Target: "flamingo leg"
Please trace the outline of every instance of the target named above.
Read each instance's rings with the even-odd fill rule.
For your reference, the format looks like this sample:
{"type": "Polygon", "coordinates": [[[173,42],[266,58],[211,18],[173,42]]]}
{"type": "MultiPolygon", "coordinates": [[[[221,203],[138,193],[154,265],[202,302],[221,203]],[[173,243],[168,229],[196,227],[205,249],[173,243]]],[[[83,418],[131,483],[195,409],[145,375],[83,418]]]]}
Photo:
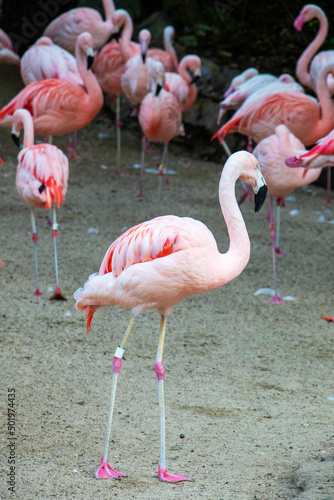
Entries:
{"type": "Polygon", "coordinates": [[[160,203],[162,187],[162,179],[165,172],[165,168],[167,155],[168,149],[168,143],[165,143],[164,146],[162,158],[161,163],[159,166],[159,175],[158,194],[158,206],[160,203]]]}
{"type": "Polygon", "coordinates": [[[165,372],[162,361],[163,349],[165,337],[166,323],[166,316],[161,316],[160,330],[159,333],[158,349],[155,366],[155,372],[157,377],[158,383],[159,412],[160,414],[160,456],[158,472],[159,480],[168,482],[191,481],[192,479],[182,475],[176,474],[171,474],[167,472],[166,468],[165,445],[165,416],[164,393],[164,385],[163,387],[165,372]]]}
{"type": "Polygon", "coordinates": [[[75,159],[82,159],[82,158],[77,152],[77,132],[75,129],[73,132],[67,135],[67,149],[71,154],[70,153],[70,158],[75,159]]]}
{"type": "Polygon", "coordinates": [[[54,244],[54,254],[55,264],[56,284],[56,288],[54,293],[50,299],[51,300],[67,300],[62,293],[60,288],[59,285],[58,264],[57,253],[57,244],[56,246],[57,235],[58,225],[56,221],[56,209],[57,208],[53,207],[53,215],[52,232],[52,236],[54,244]]]}
{"type": "Polygon", "coordinates": [[[116,128],[117,148],[117,170],[120,170],[121,154],[121,130],[120,109],[120,96],[119,94],[116,98],[116,128]]]}
{"type": "Polygon", "coordinates": [[[117,347],[113,361],[113,365],[112,382],[110,398],[110,404],[106,435],[104,451],[99,467],[95,473],[95,478],[100,479],[126,477],[124,474],[113,469],[108,463],[108,452],[112,420],[113,415],[116,391],[118,375],[121,369],[122,364],[121,360],[124,352],[126,343],[133,327],[135,321],[135,317],[132,317],[130,321],[120,346],[117,347]]]}
{"type": "Polygon", "coordinates": [[[277,282],[276,259],[276,245],[275,247],[276,235],[275,222],[273,212],[273,202],[271,194],[269,197],[269,213],[270,227],[270,231],[272,246],[272,255],[273,267],[274,289],[275,293],[273,299],[272,297],[271,302],[276,303],[280,303],[284,302],[283,300],[279,298],[277,286],[277,282]]]}
{"type": "Polygon", "coordinates": [[[38,240],[36,223],[34,210],[31,207],[31,213],[32,233],[32,238],[34,245],[35,266],[36,284],[36,289],[34,293],[34,295],[40,295],[43,293],[39,290],[38,269],[38,257],[37,253],[38,249],[37,242],[38,240]]]}
{"type": "Polygon", "coordinates": [[[144,135],[143,134],[142,140],[141,159],[141,167],[139,183],[139,192],[138,197],[141,198],[143,197],[143,182],[145,167],[145,159],[146,143],[146,139],[144,135]]]}

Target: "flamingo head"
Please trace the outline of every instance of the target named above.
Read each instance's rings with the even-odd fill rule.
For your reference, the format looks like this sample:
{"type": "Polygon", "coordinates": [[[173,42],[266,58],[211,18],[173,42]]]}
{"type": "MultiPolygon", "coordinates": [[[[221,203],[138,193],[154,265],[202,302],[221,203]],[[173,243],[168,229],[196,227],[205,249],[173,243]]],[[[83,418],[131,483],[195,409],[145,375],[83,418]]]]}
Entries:
{"type": "Polygon", "coordinates": [[[302,9],[297,17],[294,22],[293,25],[296,30],[301,31],[304,24],[310,21],[315,18],[318,18],[319,14],[321,10],[318,6],[311,4],[306,4],[302,9]]]}
{"type": "Polygon", "coordinates": [[[252,186],[254,193],[254,204],[255,212],[258,213],[261,209],[263,205],[266,198],[268,188],[265,180],[262,174],[257,160],[254,155],[245,151],[240,151],[233,154],[230,158],[237,154],[243,161],[243,168],[239,176],[240,180],[252,186]]]}
{"type": "Polygon", "coordinates": [[[139,40],[141,52],[141,55],[142,59],[144,65],[146,60],[149,45],[151,38],[151,34],[148,29],[144,29],[140,31],[139,36],[139,40]]]}

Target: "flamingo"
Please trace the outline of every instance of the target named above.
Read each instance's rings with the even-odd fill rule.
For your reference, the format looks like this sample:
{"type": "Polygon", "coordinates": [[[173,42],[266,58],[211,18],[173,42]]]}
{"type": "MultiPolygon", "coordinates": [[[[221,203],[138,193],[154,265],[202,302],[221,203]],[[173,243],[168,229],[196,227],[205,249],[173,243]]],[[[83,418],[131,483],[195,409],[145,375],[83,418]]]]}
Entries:
{"type": "Polygon", "coordinates": [[[18,156],[18,164],[16,178],[16,186],[19,196],[31,207],[32,238],[34,245],[35,256],[36,290],[33,295],[42,295],[39,289],[38,274],[37,245],[37,232],[34,208],[52,208],[53,212],[52,234],[54,245],[55,268],[56,278],[56,288],[51,300],[66,300],[61,291],[59,284],[56,241],[58,226],[56,218],[56,205],[59,209],[61,203],[64,201],[67,190],[69,171],[68,160],[61,150],[53,145],[45,143],[34,145],[34,136],[33,121],[29,112],[25,109],[17,109],[13,114],[12,136],[16,144],[19,145],[19,139],[20,131],[24,128],[24,137],[23,148],[18,156]]]}
{"type": "MultiPolygon", "coordinates": [[[[184,128],[182,121],[182,111],[179,103],[174,94],[165,90],[164,71],[162,63],[155,61],[152,73],[152,91],[145,96],[141,103],[139,113],[139,121],[144,137],[151,142],[164,142],[164,147],[162,159],[159,169],[159,200],[160,198],[161,188],[168,147],[169,142],[178,135],[185,136],[184,128]]],[[[143,146],[142,153],[140,184],[140,191],[139,196],[142,196],[142,185],[144,166],[144,153],[145,149],[143,146]]]]}
{"type": "Polygon", "coordinates": [[[112,16],[115,10],[114,4],[112,0],[102,0],[105,16],[105,22],[101,15],[96,9],[83,7],[72,9],[62,14],[52,21],[45,29],[43,34],[51,39],[58,45],[72,54],[75,54],[76,46],[76,42],[79,35],[84,32],[90,32],[93,38],[93,49],[99,49],[108,41],[114,30],[112,20],[112,16]]]}
{"type": "Polygon", "coordinates": [[[225,92],[223,96],[225,98],[227,97],[237,89],[240,85],[244,83],[248,80],[259,74],[258,70],[256,68],[250,67],[238,75],[237,75],[233,78],[229,87],[225,92]]]}
{"type": "Polygon", "coordinates": [[[299,91],[304,92],[303,87],[295,82],[294,78],[288,74],[283,74],[278,77],[270,74],[258,74],[243,83],[233,92],[227,97],[220,102],[217,123],[219,125],[223,116],[227,110],[238,110],[244,102],[252,95],[261,90],[261,95],[272,93],[277,90],[277,92],[282,91],[299,91]],[[280,84],[291,84],[285,87],[280,84]]]}
{"type": "Polygon", "coordinates": [[[56,78],[61,78],[71,82],[77,85],[84,85],[83,79],[79,74],[75,57],[67,51],[52,42],[51,38],[43,36],[36,41],[23,55],[21,59],[21,76],[25,85],[45,79],[56,78]]]}
{"type": "MultiPolygon", "coordinates": [[[[325,40],[328,32],[328,23],[327,18],[323,10],[316,5],[310,4],[306,4],[302,9],[294,22],[294,27],[299,31],[301,31],[304,24],[314,19],[318,19],[319,23],[319,29],[315,38],[304,51],[298,59],[296,67],[296,74],[300,82],[315,92],[317,92],[316,84],[318,76],[322,68],[330,63],[334,64],[334,50],[330,50],[322,51],[317,54],[317,52],[325,40]]],[[[333,75],[329,74],[328,77],[328,85],[331,96],[334,94],[334,80],[333,75]]]]}
{"type": "Polygon", "coordinates": [[[192,294],[198,294],[221,286],[237,277],[247,264],[250,253],[250,243],[245,224],[235,198],[234,187],[238,176],[251,185],[255,193],[255,212],[259,211],[265,198],[266,186],[255,157],[246,151],[238,151],[228,159],[223,169],[219,185],[219,200],[230,238],[229,250],[223,254],[218,251],[217,244],[210,230],[201,222],[188,217],[180,218],[172,215],[159,217],[140,224],[128,230],[112,243],[105,255],[98,274],[91,275],[85,285],[74,293],[77,310],[86,310],[87,328],[88,334],[94,312],[101,306],[114,305],[132,311],[132,316],[127,330],[114,356],[109,416],[104,451],[100,465],[95,474],[96,478],[117,478],[125,475],[111,468],[108,462],[108,450],[118,374],[121,368],[124,349],[137,316],[149,308],[157,309],[161,317],[155,372],[157,377],[160,415],[160,456],[158,474],[161,481],[177,482],[191,479],[185,476],[167,473],[165,453],[164,370],[162,359],[167,317],[171,314],[174,305],[192,294]]]}
{"type": "Polygon", "coordinates": [[[86,56],[88,60],[88,68],[93,61],[92,36],[88,33],[83,33],[78,37],[76,51],[76,58],[79,72],[86,86],[77,85],[61,79],[52,79],[42,80],[28,85],[0,111],[0,125],[8,125],[12,123],[12,116],[16,109],[24,108],[28,109],[33,118],[35,133],[47,136],[64,134],[78,130],[90,123],[100,110],[103,104],[103,95],[100,87],[94,75],[87,67],[86,56]]]}
{"type": "Polygon", "coordinates": [[[317,92],[318,100],[301,92],[292,92],[274,93],[257,98],[257,93],[252,94],[235,113],[230,120],[221,127],[213,136],[211,140],[217,138],[221,142],[229,132],[237,132],[251,137],[256,143],[274,132],[276,126],[283,123],[287,125],[289,129],[305,146],[312,145],[320,138],[327,134],[334,127],[334,107],[327,84],[327,77],[329,73],[334,73],[334,66],[330,64],[324,67],[319,74],[317,82],[317,92]]]}
{"type": "Polygon", "coordinates": [[[182,111],[186,111],[192,106],[196,99],[197,95],[197,89],[195,84],[201,75],[201,59],[196,55],[188,55],[183,57],[179,64],[177,73],[175,72],[165,72],[165,89],[174,94],[180,104],[182,111]]]}
{"type": "Polygon", "coordinates": [[[289,169],[285,163],[286,158],[298,152],[307,151],[301,141],[294,136],[284,124],[276,126],[275,134],[269,136],[260,141],[254,149],[253,154],[257,158],[268,187],[269,201],[269,215],[272,246],[273,272],[274,278],[274,293],[272,303],[280,303],[284,301],[278,296],[277,284],[276,261],[275,254],[282,253],[279,248],[280,222],[280,209],[284,204],[284,198],[289,195],[298,187],[314,182],[320,175],[322,168],[318,168],[306,173],[301,169],[289,169]],[[273,197],[277,198],[277,227],[276,227],[273,214],[273,197]]]}
{"type": "Polygon", "coordinates": [[[20,65],[20,58],[14,51],[12,42],[9,36],[1,29],[0,30],[0,64],[20,65]]]}
{"type": "Polygon", "coordinates": [[[326,165],[334,166],[334,128],[328,135],[318,140],[316,145],[307,151],[301,151],[291,157],[286,158],[286,162],[287,166],[292,167],[302,167],[306,169],[311,169],[326,165]]]}

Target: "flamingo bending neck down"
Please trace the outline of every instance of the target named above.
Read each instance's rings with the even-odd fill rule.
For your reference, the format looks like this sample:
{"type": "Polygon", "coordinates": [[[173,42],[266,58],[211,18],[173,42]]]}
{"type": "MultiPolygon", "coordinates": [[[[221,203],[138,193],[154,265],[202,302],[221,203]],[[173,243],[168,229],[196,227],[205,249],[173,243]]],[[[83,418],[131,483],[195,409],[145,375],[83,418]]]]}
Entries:
{"type": "Polygon", "coordinates": [[[33,118],[35,133],[45,136],[61,135],[78,130],[90,123],[100,110],[103,104],[103,95],[100,87],[94,75],[89,69],[93,61],[92,36],[88,33],[83,33],[77,38],[76,57],[79,72],[84,82],[85,87],[60,79],[48,79],[29,84],[6,106],[0,112],[0,125],[10,125],[12,121],[12,116],[16,109],[27,108],[33,118]]]}
{"type": "Polygon", "coordinates": [[[34,131],[32,118],[28,110],[23,109],[19,109],[14,112],[13,118],[12,135],[15,143],[19,146],[19,139],[20,131],[24,128],[24,137],[23,148],[18,157],[18,163],[16,179],[16,187],[18,192],[21,197],[31,208],[32,234],[32,239],[34,244],[35,258],[36,288],[35,295],[40,295],[38,276],[37,243],[37,233],[34,209],[37,208],[53,209],[53,217],[52,234],[54,245],[55,268],[56,278],[56,289],[51,299],[56,300],[66,300],[60,289],[59,284],[56,241],[58,225],[56,219],[56,205],[58,209],[66,196],[69,172],[68,160],[61,150],[55,146],[50,144],[42,144],[34,145],[34,131]]]}
{"type": "Polygon", "coordinates": [[[115,10],[114,4],[112,0],[102,0],[105,16],[105,22],[101,15],[96,9],[84,7],[72,9],[62,14],[52,21],[46,28],[43,34],[51,39],[58,45],[72,54],[75,54],[76,41],[79,35],[84,32],[91,33],[93,40],[93,46],[94,50],[100,49],[104,45],[105,45],[114,31],[112,20],[112,16],[115,10]]]}
{"type": "Polygon", "coordinates": [[[258,161],[267,184],[269,197],[269,209],[270,231],[272,246],[272,253],[274,284],[273,298],[271,302],[278,303],[283,302],[278,293],[277,284],[276,261],[276,254],[282,254],[279,247],[280,227],[280,209],[284,204],[284,199],[289,195],[297,188],[314,182],[319,176],[321,172],[321,167],[305,173],[302,169],[289,169],[284,162],[286,158],[298,153],[306,151],[304,146],[301,141],[294,136],[285,125],[281,124],[276,127],[275,134],[268,136],[258,143],[253,152],[258,161]],[[275,222],[273,211],[273,200],[274,196],[277,200],[277,217],[275,222]]]}
{"type": "Polygon", "coordinates": [[[201,76],[201,59],[196,55],[188,55],[183,57],[179,64],[177,73],[175,72],[166,72],[165,77],[165,89],[175,95],[181,107],[182,111],[188,110],[194,103],[197,97],[197,90],[196,83],[201,76]]]}
{"type": "MultiPolygon", "coordinates": [[[[328,23],[327,18],[323,10],[318,6],[311,4],[307,4],[302,9],[300,13],[294,22],[294,27],[299,31],[301,31],[304,24],[311,21],[313,19],[318,19],[319,23],[319,29],[315,38],[304,51],[298,59],[296,67],[296,75],[301,83],[317,93],[316,84],[319,73],[324,66],[330,63],[334,64],[334,50],[328,50],[317,53],[317,52],[324,42],[328,32],[328,23]]],[[[331,96],[334,94],[334,80],[333,75],[329,74],[328,77],[328,85],[331,96]]]]}
{"type": "Polygon", "coordinates": [[[229,132],[237,132],[251,137],[257,143],[264,138],[274,133],[276,125],[286,124],[291,132],[306,146],[312,145],[320,138],[328,134],[334,125],[334,105],[327,84],[327,76],[334,73],[334,64],[329,64],[320,71],[317,81],[317,99],[302,92],[292,92],[274,93],[257,97],[257,92],[251,95],[234,114],[231,119],[220,128],[213,136],[211,140],[217,138],[221,142],[229,132]]]}
{"type": "Polygon", "coordinates": [[[160,415],[160,457],[158,473],[160,481],[176,482],[190,479],[186,476],[167,473],[165,454],[164,371],[162,356],[165,336],[166,320],[175,305],[190,295],[197,294],[222,286],[237,277],[247,265],[250,253],[250,243],[246,227],[235,197],[235,183],[239,177],[253,187],[255,193],[256,212],[260,209],[265,197],[266,187],[255,157],[246,151],[240,151],[232,155],[227,161],[222,172],[219,187],[219,200],[230,238],[229,250],[223,254],[219,252],[216,242],[211,232],[203,223],[188,217],[180,218],[172,215],[159,217],[131,228],[111,244],[103,260],[98,274],[91,275],[84,287],[77,290],[74,295],[77,310],[86,310],[88,333],[94,312],[100,307],[113,305],[132,311],[132,317],[127,330],[114,356],[109,416],[104,451],[99,468],[96,472],[96,478],[116,478],[125,475],[111,468],[108,462],[108,450],[117,380],[122,364],[121,358],[136,317],[148,308],[157,309],[161,317],[155,372],[157,377],[160,415]]]}
{"type": "Polygon", "coordinates": [[[233,78],[229,87],[222,96],[226,98],[238,88],[239,86],[260,73],[258,71],[256,68],[250,67],[238,75],[237,75],[233,78]]]}

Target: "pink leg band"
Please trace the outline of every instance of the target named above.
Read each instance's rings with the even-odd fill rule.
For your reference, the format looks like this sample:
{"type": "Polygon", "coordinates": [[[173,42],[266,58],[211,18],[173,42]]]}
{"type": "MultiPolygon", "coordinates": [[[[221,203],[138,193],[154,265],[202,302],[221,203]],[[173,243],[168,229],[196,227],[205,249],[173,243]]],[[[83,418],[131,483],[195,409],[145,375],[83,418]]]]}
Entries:
{"type": "Polygon", "coordinates": [[[33,243],[37,243],[38,237],[37,238],[37,233],[33,233],[32,235],[32,239],[33,243]]]}
{"type": "Polygon", "coordinates": [[[52,232],[52,236],[55,240],[57,237],[57,230],[53,229],[52,232]]]}
{"type": "Polygon", "coordinates": [[[158,362],[156,362],[155,367],[155,372],[158,380],[164,380],[165,372],[162,361],[158,362]]]}
{"type": "Polygon", "coordinates": [[[117,358],[116,355],[113,359],[113,373],[117,373],[117,375],[120,371],[122,366],[122,362],[120,358],[117,358]]]}

